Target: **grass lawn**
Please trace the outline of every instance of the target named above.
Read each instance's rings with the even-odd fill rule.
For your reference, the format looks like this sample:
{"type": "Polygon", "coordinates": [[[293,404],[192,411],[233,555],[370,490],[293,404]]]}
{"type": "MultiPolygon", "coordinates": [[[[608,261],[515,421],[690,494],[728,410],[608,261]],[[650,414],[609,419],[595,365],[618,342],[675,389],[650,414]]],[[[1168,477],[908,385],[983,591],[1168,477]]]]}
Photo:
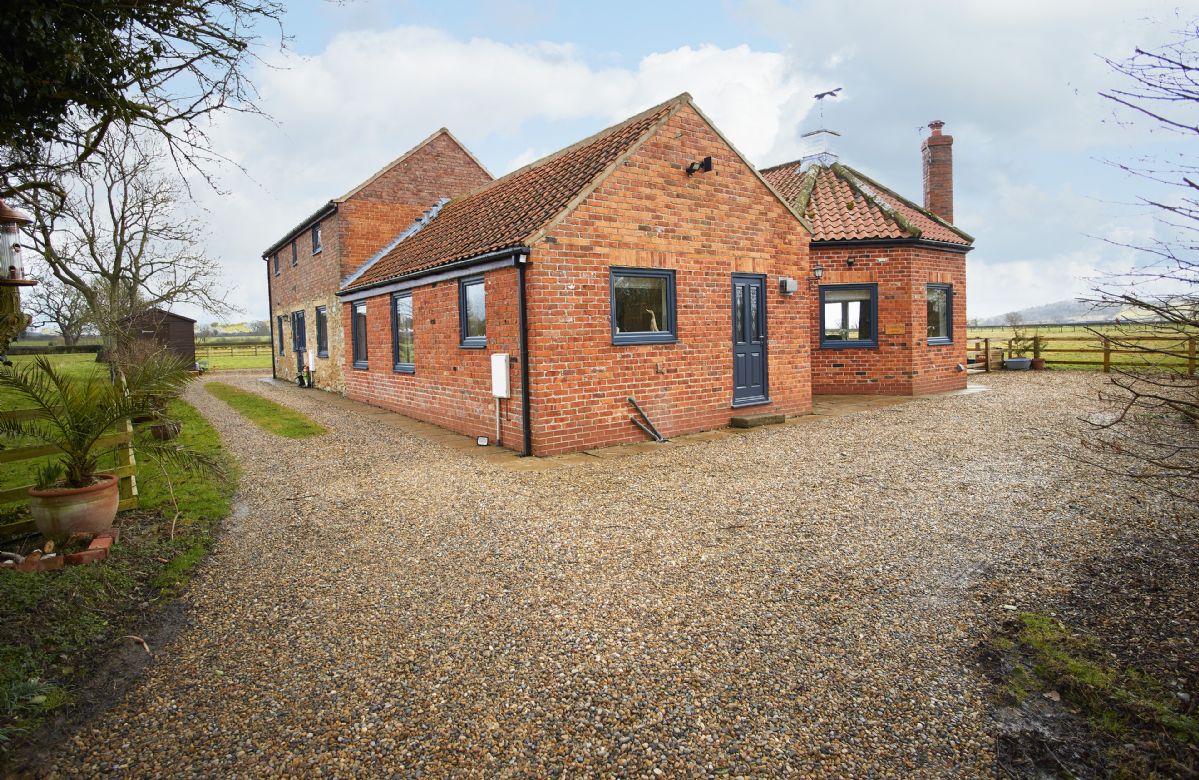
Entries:
{"type": "MultiPolygon", "coordinates": [[[[71,376],[82,378],[86,377],[93,372],[98,372],[99,377],[108,377],[108,364],[96,363],[96,355],[92,353],[70,353],[72,354],[50,355],[46,356],[55,367],[62,369],[71,376]]],[[[0,388],[0,410],[11,410],[21,406],[20,399],[9,390],[0,388]]],[[[15,367],[21,367],[32,363],[37,356],[13,356],[11,359],[15,367]]]]}
{"type": "Polygon", "coordinates": [[[325,428],[303,414],[258,395],[221,382],[208,382],[205,387],[211,394],[225,402],[264,430],[281,436],[296,439],[319,435],[326,432],[325,428]]]}
{"type": "MultiPolygon", "coordinates": [[[[111,549],[109,558],[100,565],[70,567],[57,572],[39,573],[0,572],[0,624],[6,628],[0,636],[0,770],[6,765],[13,749],[34,732],[50,711],[72,701],[77,689],[105,656],[138,631],[140,625],[187,583],[191,570],[207,551],[217,522],[229,512],[238,472],[221,446],[216,432],[194,408],[182,401],[172,401],[169,411],[184,424],[179,441],[224,463],[225,474],[184,472],[177,466],[159,463],[139,452],[138,482],[140,507],[117,516],[121,539],[111,549]]],[[[37,537],[24,541],[25,547],[38,543],[37,537]]]]}

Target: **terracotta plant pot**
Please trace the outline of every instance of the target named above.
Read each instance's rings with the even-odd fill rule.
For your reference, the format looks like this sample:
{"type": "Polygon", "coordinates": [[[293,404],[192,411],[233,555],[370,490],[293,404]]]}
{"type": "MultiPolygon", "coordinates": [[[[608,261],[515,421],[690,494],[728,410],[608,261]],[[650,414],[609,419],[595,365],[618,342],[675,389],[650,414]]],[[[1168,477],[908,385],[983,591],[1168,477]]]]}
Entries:
{"type": "Polygon", "coordinates": [[[1042,358],[1033,358],[1031,362],[1031,368],[1034,370],[1042,370],[1046,368],[1046,359],[1042,358]]]}
{"type": "Polygon", "coordinates": [[[119,502],[118,478],[110,475],[98,475],[96,484],[82,488],[29,488],[31,514],[39,532],[50,539],[60,539],[76,534],[96,534],[111,528],[119,502]]]}

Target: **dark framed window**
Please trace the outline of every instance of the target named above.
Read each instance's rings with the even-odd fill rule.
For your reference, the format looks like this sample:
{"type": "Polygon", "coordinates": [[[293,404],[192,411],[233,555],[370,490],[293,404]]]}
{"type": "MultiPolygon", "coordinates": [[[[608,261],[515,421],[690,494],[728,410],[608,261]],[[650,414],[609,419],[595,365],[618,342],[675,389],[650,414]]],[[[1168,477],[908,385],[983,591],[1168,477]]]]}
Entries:
{"type": "Polygon", "coordinates": [[[953,299],[953,292],[952,285],[946,284],[928,284],[927,289],[927,328],[928,344],[932,345],[952,343],[953,299]]]}
{"type": "Polygon", "coordinates": [[[414,334],[413,301],[411,293],[399,293],[392,296],[392,321],[393,367],[396,372],[414,373],[414,334]]]}
{"type": "Polygon", "coordinates": [[[485,288],[483,276],[461,280],[459,287],[459,299],[461,346],[468,348],[482,348],[486,346],[486,315],[485,288]]]}
{"type": "Polygon", "coordinates": [[[294,266],[298,265],[298,256],[297,243],[294,239],[291,243],[291,265],[294,266]]]}
{"type": "Polygon", "coordinates": [[[351,330],[352,346],[352,358],[354,368],[368,368],[367,333],[367,305],[365,301],[360,301],[352,304],[351,330]]]}
{"type": "Polygon", "coordinates": [[[878,343],[877,322],[878,299],[877,284],[856,284],[852,285],[829,285],[820,287],[821,325],[821,348],[875,347],[878,343]]]}
{"type": "Polygon", "coordinates": [[[328,320],[327,307],[321,306],[316,308],[315,313],[316,338],[317,342],[317,358],[328,358],[328,320]]]}
{"type": "Polygon", "coordinates": [[[282,314],[277,317],[277,323],[278,355],[285,355],[285,345],[284,328],[285,318],[282,314]]]}
{"type": "Polygon", "coordinates": [[[280,273],[279,252],[275,252],[272,256],[273,260],[273,272],[275,276],[278,276],[280,273]]]}
{"type": "Polygon", "coordinates": [[[655,269],[614,268],[610,272],[611,327],[613,344],[640,344],[669,343],[677,341],[675,274],[673,270],[655,269]]]}
{"type": "Polygon", "coordinates": [[[291,316],[293,334],[292,332],[293,351],[298,353],[306,351],[306,338],[305,311],[294,311],[291,316]]]}
{"type": "Polygon", "coordinates": [[[311,230],[312,254],[318,254],[322,249],[322,242],[321,225],[319,222],[313,226],[311,230]]]}

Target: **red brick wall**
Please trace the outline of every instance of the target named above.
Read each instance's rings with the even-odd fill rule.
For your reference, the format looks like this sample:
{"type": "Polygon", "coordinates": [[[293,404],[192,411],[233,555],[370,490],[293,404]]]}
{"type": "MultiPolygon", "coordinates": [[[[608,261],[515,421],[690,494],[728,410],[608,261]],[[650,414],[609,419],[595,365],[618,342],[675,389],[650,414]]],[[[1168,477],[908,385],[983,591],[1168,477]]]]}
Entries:
{"type": "Polygon", "coordinates": [[[726,425],[732,415],[771,412],[798,414],[810,412],[809,302],[802,293],[784,298],[778,291],[778,276],[805,278],[808,267],[806,231],[690,106],[684,108],[534,249],[529,260],[530,357],[534,454],[543,455],[647,439],[630,421],[629,396],[634,396],[666,437],[726,425]],[[611,345],[609,271],[612,266],[671,268],[676,270],[678,343],[659,345],[615,346],[611,345]],[[731,273],[766,273],[770,405],[732,410],[731,273]],[[684,166],[711,154],[715,170],[688,177],[684,166]]]}
{"type": "Polygon", "coordinates": [[[517,304],[517,269],[507,268],[485,273],[487,348],[469,349],[460,347],[459,280],[446,281],[413,289],[415,374],[394,372],[389,294],[368,298],[368,369],[353,368],[349,303],[343,306],[342,326],[346,335],[345,359],[346,391],[349,397],[406,414],[468,435],[495,437],[495,405],[490,382],[490,354],[504,351],[512,356],[510,379],[513,398],[501,401],[502,442],[511,449],[522,448],[519,354],[519,314],[517,304]]]}
{"type": "Polygon", "coordinates": [[[489,182],[492,178],[448,135],[440,134],[364,187],[340,206],[344,218],[341,224],[341,271],[343,276],[350,274],[409,225],[440,198],[458,196],[489,182]]]}
{"type": "Polygon", "coordinates": [[[820,394],[860,393],[909,395],[964,388],[967,374],[956,370],[958,363],[965,364],[966,302],[965,255],[931,247],[897,244],[888,246],[812,247],[812,263],[826,268],[821,284],[878,283],[878,346],[873,348],[821,348],[820,343],[820,310],[817,286],[812,282],[811,328],[813,392],[820,394]],[[926,287],[929,282],[953,284],[953,344],[933,346],[927,344],[926,287]],[[848,268],[848,260],[854,260],[854,268],[848,268]]]}

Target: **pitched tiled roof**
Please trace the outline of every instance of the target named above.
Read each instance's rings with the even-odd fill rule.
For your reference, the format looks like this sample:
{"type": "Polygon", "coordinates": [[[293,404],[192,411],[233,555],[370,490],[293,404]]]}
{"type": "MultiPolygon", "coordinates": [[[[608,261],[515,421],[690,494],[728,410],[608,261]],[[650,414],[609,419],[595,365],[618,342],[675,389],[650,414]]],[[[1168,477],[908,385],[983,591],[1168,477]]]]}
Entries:
{"type": "Polygon", "coordinates": [[[763,170],[762,174],[796,210],[810,219],[813,225],[812,241],[841,241],[875,239],[920,239],[968,246],[974,241],[971,236],[857,171],[840,163],[804,165],[803,161],[795,161],[763,170]]]}
{"type": "Polygon", "coordinates": [[[421,230],[400,243],[372,266],[347,289],[357,289],[374,285],[402,276],[502,249],[521,246],[568,207],[677,107],[691,99],[686,93],[648,110],[598,134],[502,177],[450,202],[421,230]]]}

